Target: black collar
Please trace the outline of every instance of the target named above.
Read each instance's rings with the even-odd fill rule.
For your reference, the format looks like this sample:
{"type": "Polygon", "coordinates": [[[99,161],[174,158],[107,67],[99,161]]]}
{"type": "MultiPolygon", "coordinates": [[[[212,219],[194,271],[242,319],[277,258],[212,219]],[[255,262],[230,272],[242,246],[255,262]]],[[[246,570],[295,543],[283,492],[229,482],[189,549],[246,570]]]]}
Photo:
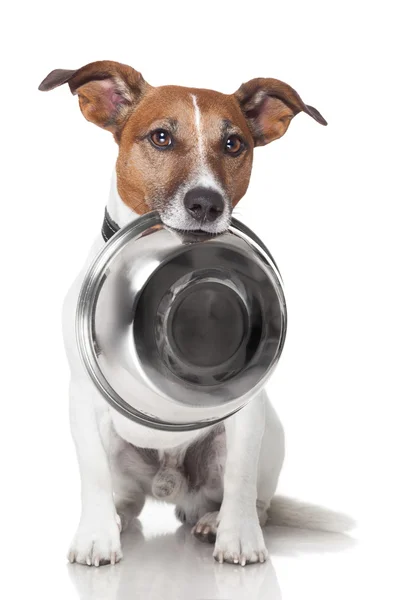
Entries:
{"type": "Polygon", "coordinates": [[[107,242],[120,228],[118,224],[111,218],[108,212],[107,208],[106,208],[102,227],[101,231],[104,241],[107,242]]]}

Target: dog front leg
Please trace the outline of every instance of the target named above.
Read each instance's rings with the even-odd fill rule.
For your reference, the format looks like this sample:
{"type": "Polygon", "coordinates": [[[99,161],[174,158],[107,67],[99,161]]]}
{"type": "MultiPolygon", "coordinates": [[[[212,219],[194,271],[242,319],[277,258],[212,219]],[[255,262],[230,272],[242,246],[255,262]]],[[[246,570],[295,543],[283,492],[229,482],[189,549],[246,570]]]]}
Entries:
{"type": "Polygon", "coordinates": [[[116,564],[122,557],[120,538],[120,522],[114,505],[111,475],[106,451],[108,431],[100,430],[100,415],[105,411],[104,403],[92,385],[82,380],[73,380],[70,387],[70,413],[71,429],[76,448],[80,471],[81,481],[81,495],[82,507],[79,525],[68,554],[69,561],[89,565],[97,566],[108,563],[116,564]]]}
{"type": "Polygon", "coordinates": [[[214,553],[214,558],[220,562],[239,563],[243,566],[249,563],[264,562],[268,555],[258,517],[256,505],[257,497],[257,479],[259,455],[265,424],[265,411],[264,394],[261,393],[240,411],[225,421],[227,453],[224,477],[224,494],[219,516],[219,522],[214,553]]]}

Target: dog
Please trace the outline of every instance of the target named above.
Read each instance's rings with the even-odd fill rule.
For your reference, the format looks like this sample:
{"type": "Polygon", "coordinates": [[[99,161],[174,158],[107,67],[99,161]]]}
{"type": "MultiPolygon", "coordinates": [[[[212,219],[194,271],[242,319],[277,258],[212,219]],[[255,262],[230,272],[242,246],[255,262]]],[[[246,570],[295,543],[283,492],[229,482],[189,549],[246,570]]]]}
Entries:
{"type": "MultiPolygon", "coordinates": [[[[75,313],[80,287],[88,265],[105,242],[100,234],[82,270],[67,295],[63,309],[63,335],[71,372],[70,393],[70,420],[80,468],[82,508],[80,521],[68,553],[69,561],[94,566],[117,563],[122,557],[120,534],[132,518],[139,516],[148,495],[175,504],[177,518],[193,527],[192,532],[198,538],[215,544],[213,555],[217,561],[243,565],[266,561],[268,555],[262,530],[267,521],[284,458],[284,434],[282,426],[264,390],[236,414],[217,426],[189,432],[167,432],[147,428],[128,419],[109,406],[92,383],[81,361],[75,338],[75,313]]],[[[172,86],[153,87],[132,67],[112,61],[97,61],[76,70],[55,69],[40,83],[39,90],[47,91],[67,83],[72,93],[78,96],[80,109],[87,120],[111,132],[119,148],[107,209],[110,219],[120,227],[151,210],[157,210],[164,224],[179,231],[213,234],[223,233],[229,225],[232,211],[246,192],[251,174],[254,147],[265,145],[283,136],[294,116],[302,111],[324,126],[327,122],[316,109],[304,103],[297,92],[284,82],[269,78],[257,78],[242,84],[234,94],[225,94],[210,90],[172,86]]]]}

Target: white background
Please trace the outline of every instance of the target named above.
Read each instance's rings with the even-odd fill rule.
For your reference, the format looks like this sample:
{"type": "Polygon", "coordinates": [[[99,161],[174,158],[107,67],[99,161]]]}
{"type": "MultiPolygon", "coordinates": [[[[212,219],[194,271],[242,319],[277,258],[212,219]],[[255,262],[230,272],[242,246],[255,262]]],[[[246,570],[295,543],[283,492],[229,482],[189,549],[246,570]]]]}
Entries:
{"type": "Polygon", "coordinates": [[[6,598],[30,597],[91,600],[137,598],[190,599],[257,599],[398,597],[398,570],[399,342],[399,224],[398,25],[393,2],[317,2],[161,2],[21,2],[2,10],[1,125],[2,139],[1,276],[2,403],[1,436],[2,453],[2,586],[8,586],[6,598]],[[297,115],[284,138],[256,151],[251,186],[238,211],[266,242],[282,270],[289,308],[289,331],[284,354],[270,385],[271,395],[285,425],[288,451],[279,492],[349,513],[359,521],[356,545],[346,539],[289,531],[268,532],[271,565],[243,569],[213,565],[210,547],[181,543],[170,510],[150,507],[143,518],[147,541],[126,541],[125,561],[115,568],[91,569],[65,566],[65,554],[79,517],[79,485],[75,455],[69,433],[67,402],[68,373],[62,345],[60,318],[62,300],[100,226],[117,148],[110,134],[85,121],[67,86],[47,94],[37,92],[38,83],[54,68],[78,68],[91,61],[109,59],[131,64],[153,85],[173,84],[211,88],[230,94],[252,77],[276,77],[292,85],[307,103],[318,108],[330,124],[325,129],[304,114],[297,115]]]}

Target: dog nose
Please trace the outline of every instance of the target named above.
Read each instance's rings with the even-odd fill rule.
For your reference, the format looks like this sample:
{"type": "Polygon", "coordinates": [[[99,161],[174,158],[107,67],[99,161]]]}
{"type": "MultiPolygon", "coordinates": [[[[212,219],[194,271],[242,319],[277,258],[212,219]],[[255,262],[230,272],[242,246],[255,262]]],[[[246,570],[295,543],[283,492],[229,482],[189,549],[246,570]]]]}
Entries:
{"type": "Polygon", "coordinates": [[[224,201],[222,195],[218,192],[208,188],[198,187],[192,189],[185,194],[184,203],[186,210],[196,221],[207,221],[211,222],[216,220],[223,212],[224,208],[224,201]]]}

